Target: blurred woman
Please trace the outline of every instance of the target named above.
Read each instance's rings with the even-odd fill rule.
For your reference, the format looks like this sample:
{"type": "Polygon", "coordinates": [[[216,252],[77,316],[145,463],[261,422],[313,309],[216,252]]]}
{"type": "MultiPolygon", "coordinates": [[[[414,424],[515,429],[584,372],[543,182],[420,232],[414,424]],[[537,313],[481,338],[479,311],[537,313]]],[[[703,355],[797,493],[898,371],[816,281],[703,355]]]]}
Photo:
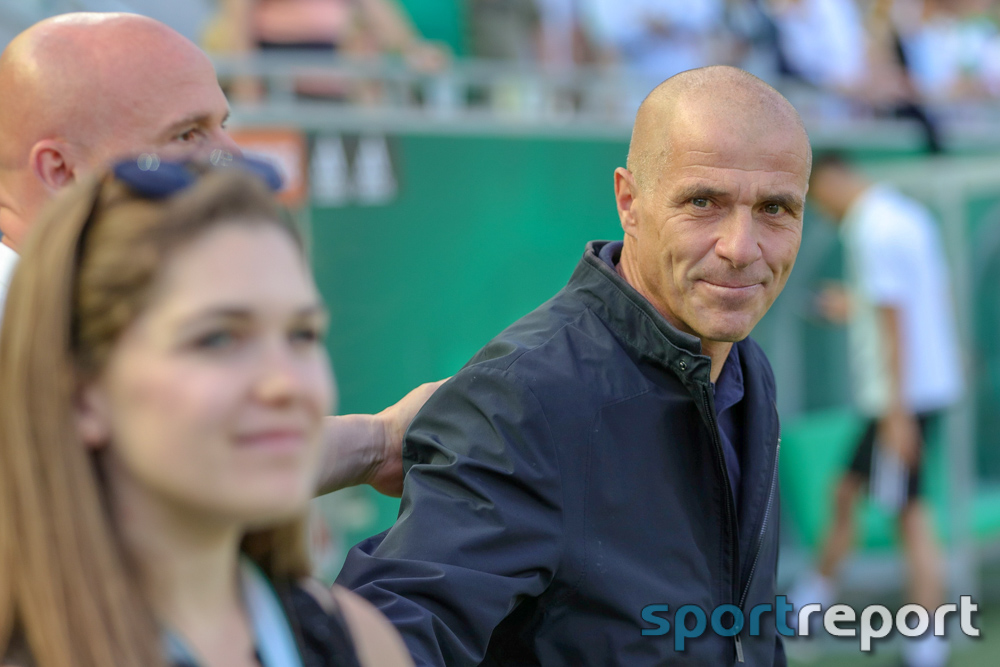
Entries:
{"type": "Polygon", "coordinates": [[[326,316],[298,236],[258,178],[234,166],[223,170],[167,164],[142,172],[135,163],[119,165],[111,174],[73,186],[39,221],[14,277],[0,342],[0,663],[49,667],[216,666],[411,665],[398,635],[376,611],[351,593],[311,585],[302,523],[316,484],[321,424],[336,391],[322,343],[326,316]]]}
{"type": "MultiPolygon", "coordinates": [[[[338,54],[360,58],[399,53],[410,68],[427,72],[438,71],[447,64],[449,53],[445,45],[423,38],[397,0],[220,0],[218,13],[205,32],[202,43],[209,52],[230,55],[282,51],[338,54]]],[[[373,102],[373,93],[363,86],[358,91],[337,77],[310,76],[296,78],[295,92],[304,97],[348,99],[352,101],[373,102]]],[[[249,78],[239,78],[233,84],[231,94],[240,101],[254,101],[261,97],[262,91],[258,83],[249,78]]]]}

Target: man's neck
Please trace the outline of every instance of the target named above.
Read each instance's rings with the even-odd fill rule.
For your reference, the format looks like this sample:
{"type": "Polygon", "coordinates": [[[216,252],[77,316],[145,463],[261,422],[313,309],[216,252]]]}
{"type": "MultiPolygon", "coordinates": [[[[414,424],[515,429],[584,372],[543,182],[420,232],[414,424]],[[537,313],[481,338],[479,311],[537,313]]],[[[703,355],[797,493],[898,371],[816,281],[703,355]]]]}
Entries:
{"type": "MultiPolygon", "coordinates": [[[[714,383],[718,380],[725,362],[734,343],[707,340],[699,337],[703,353],[711,358],[710,380],[714,383]]],[[[626,259],[626,254],[623,250],[620,260],[615,267],[617,273],[631,286],[650,302],[671,326],[683,332],[684,329],[670,314],[666,313],[649,298],[639,284],[631,277],[633,272],[630,264],[626,259]]],[[[692,335],[697,335],[692,332],[688,332],[692,335]]]]}
{"type": "Polygon", "coordinates": [[[701,339],[703,353],[711,358],[711,367],[710,378],[713,383],[717,382],[723,367],[728,357],[734,343],[728,342],[712,341],[701,339]]]}

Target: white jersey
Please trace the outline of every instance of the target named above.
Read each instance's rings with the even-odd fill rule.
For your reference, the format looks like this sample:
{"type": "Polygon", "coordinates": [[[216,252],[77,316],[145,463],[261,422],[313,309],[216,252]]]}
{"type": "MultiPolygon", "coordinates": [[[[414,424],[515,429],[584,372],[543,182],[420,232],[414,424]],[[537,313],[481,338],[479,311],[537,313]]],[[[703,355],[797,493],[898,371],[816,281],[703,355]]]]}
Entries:
{"type": "Polygon", "coordinates": [[[12,277],[19,258],[18,254],[10,247],[0,242],[0,322],[2,322],[3,312],[4,306],[12,277]]]}
{"type": "Polygon", "coordinates": [[[855,309],[849,328],[849,348],[856,403],[863,413],[873,417],[882,414],[889,406],[891,381],[888,354],[884,349],[878,314],[880,305],[899,308],[903,359],[904,398],[909,408],[916,412],[936,410],[954,403],[962,393],[961,356],[959,352],[947,268],[937,227],[928,208],[887,186],[875,185],[865,192],[853,203],[843,221],[841,232],[845,247],[846,274],[855,309]]]}

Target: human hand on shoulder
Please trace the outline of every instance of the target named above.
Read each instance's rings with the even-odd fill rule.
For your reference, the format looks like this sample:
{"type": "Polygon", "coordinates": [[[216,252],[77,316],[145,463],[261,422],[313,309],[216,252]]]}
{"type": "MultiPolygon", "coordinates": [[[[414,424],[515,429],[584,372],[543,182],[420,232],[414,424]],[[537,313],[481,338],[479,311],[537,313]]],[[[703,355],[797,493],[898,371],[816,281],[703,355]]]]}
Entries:
{"type": "Polygon", "coordinates": [[[397,403],[374,415],[339,415],[326,418],[324,426],[324,451],[318,488],[320,495],[351,486],[369,484],[382,494],[397,497],[401,495],[403,486],[402,441],[409,424],[426,401],[445,380],[423,384],[412,390],[397,403]]]}
{"type": "Polygon", "coordinates": [[[430,397],[448,378],[442,380],[423,384],[410,391],[398,402],[375,415],[383,428],[382,449],[383,453],[378,465],[373,468],[366,482],[382,494],[399,497],[402,493],[403,484],[402,445],[406,431],[416,414],[430,397]]]}

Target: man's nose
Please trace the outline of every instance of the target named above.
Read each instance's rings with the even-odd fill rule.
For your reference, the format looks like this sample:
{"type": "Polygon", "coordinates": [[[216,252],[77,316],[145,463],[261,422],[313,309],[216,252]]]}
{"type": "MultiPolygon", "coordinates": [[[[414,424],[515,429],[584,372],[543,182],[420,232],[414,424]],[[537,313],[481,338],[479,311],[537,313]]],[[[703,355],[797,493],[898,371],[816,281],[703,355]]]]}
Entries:
{"type": "Polygon", "coordinates": [[[224,129],[219,128],[210,136],[209,140],[204,142],[199,146],[194,154],[188,157],[199,160],[208,160],[218,164],[217,159],[228,163],[233,158],[239,158],[243,157],[242,149],[224,129]]]}
{"type": "Polygon", "coordinates": [[[225,129],[219,129],[215,147],[229,152],[235,157],[243,157],[242,150],[225,129]]]}
{"type": "Polygon", "coordinates": [[[741,269],[751,265],[762,257],[762,251],[759,244],[758,232],[752,211],[749,207],[736,207],[724,221],[720,236],[715,244],[715,251],[718,256],[728,262],[736,269],[741,269]]]}

